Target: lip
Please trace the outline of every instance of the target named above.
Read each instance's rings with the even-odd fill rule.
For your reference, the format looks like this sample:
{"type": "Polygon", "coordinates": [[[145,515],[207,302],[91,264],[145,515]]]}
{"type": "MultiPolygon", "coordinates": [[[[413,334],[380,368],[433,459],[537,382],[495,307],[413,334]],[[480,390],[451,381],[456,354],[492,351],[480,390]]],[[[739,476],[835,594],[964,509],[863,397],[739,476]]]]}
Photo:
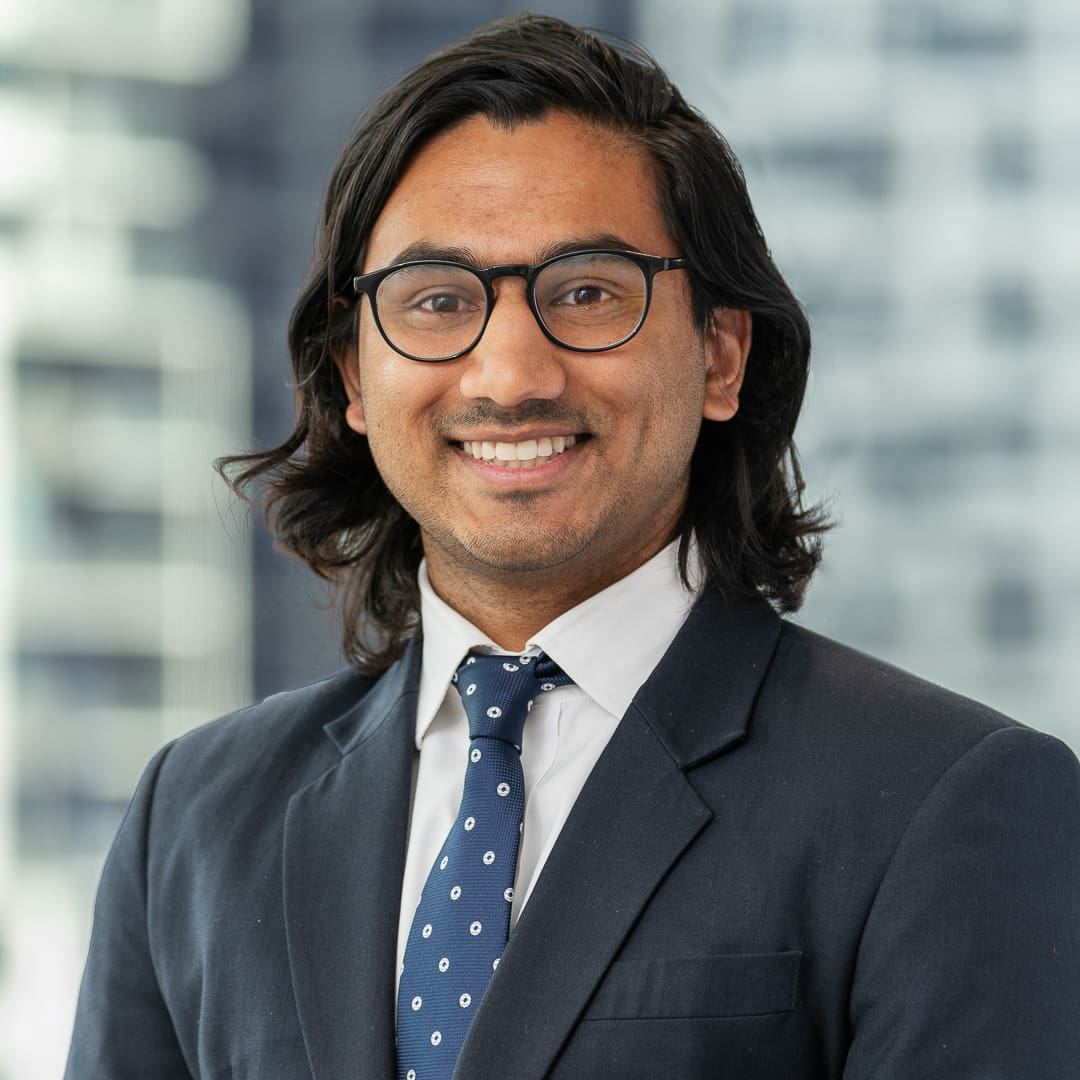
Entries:
{"type": "Polygon", "coordinates": [[[511,431],[504,429],[477,429],[464,433],[456,433],[448,438],[451,443],[458,444],[467,441],[509,442],[513,443],[526,441],[543,437],[573,436],[582,441],[586,439],[589,433],[574,429],[539,425],[533,425],[515,429],[511,431]]]}
{"type": "MultiPolygon", "coordinates": [[[[508,468],[477,459],[463,450],[458,440],[451,443],[455,459],[476,477],[489,485],[501,488],[528,489],[546,486],[560,479],[565,472],[575,466],[592,439],[579,437],[579,441],[559,454],[553,455],[543,463],[527,469],[508,468]]],[[[471,440],[518,442],[537,436],[516,433],[512,437],[503,433],[495,437],[472,435],[471,440]]],[[[549,428],[539,432],[540,436],[556,434],[549,428]]]]}

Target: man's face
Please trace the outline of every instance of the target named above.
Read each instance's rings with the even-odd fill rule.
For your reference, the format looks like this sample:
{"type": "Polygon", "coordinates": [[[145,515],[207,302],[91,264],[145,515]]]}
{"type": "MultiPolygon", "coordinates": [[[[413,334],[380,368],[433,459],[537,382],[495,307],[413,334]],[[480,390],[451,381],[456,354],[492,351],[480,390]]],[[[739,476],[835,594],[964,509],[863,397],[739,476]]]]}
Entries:
{"type": "MultiPolygon", "coordinates": [[[[689,464],[703,415],[721,421],[733,416],[749,339],[749,315],[725,309],[705,334],[693,326],[687,273],[678,269],[657,275],[648,319],[636,337],[612,351],[589,354],[563,349],[545,337],[525,302],[523,278],[507,277],[495,280],[496,303],[482,340],[465,356],[443,363],[414,362],[389,349],[374,324],[366,299],[360,303],[357,350],[338,357],[349,395],[348,424],[367,437],[378,469],[391,491],[419,525],[432,583],[445,595],[464,582],[527,580],[542,590],[553,575],[579,582],[584,597],[636,568],[671,538],[686,498],[689,464]],[[510,443],[524,463],[477,459],[466,445],[510,443]]],[[[407,249],[467,251],[474,266],[540,262],[558,245],[617,247],[659,256],[679,256],[658,206],[656,187],[644,153],[625,139],[559,113],[507,131],[478,116],[440,135],[418,152],[385,205],[370,234],[364,271],[400,262],[407,249]]]]}

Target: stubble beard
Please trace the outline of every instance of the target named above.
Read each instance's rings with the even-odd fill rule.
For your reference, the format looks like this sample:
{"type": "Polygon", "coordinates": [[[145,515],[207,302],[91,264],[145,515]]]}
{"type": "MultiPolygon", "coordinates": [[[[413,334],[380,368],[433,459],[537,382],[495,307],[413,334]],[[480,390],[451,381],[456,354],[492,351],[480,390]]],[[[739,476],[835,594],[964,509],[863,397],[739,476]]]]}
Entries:
{"type": "MultiPolygon", "coordinates": [[[[494,529],[487,532],[458,533],[451,524],[439,521],[420,525],[425,554],[431,559],[431,546],[437,547],[440,555],[465,575],[488,572],[500,575],[535,574],[565,566],[588,549],[603,530],[564,525],[545,534],[541,529],[529,530],[527,526],[508,535],[505,530],[494,529]]],[[[537,503],[542,496],[528,492],[510,492],[500,497],[500,501],[527,524],[530,515],[536,516],[537,503]]]]}
{"type": "Polygon", "coordinates": [[[668,521],[652,537],[640,536],[645,552],[622,536],[620,524],[637,510],[629,496],[615,499],[598,519],[576,522],[558,521],[553,525],[541,524],[529,529],[529,516],[542,523],[545,517],[542,502],[560,497],[545,493],[518,491],[499,495],[499,502],[511,509],[524,526],[510,530],[471,531],[463,533],[444,519],[420,524],[423,546],[430,565],[434,558],[454,570],[461,581],[484,579],[540,592],[548,581],[565,589],[571,575],[584,590],[598,591],[623,576],[668,542],[677,525],[685,499],[685,487],[680,497],[656,506],[655,522],[668,521]]]}

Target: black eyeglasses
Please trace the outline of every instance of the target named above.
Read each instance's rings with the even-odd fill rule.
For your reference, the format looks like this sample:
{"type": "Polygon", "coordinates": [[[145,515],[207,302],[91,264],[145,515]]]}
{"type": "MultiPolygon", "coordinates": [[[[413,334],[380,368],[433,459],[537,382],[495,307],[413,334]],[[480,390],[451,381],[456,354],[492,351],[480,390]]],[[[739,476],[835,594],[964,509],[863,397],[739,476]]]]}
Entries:
{"type": "Polygon", "coordinates": [[[456,359],[474,348],[485,332],[496,297],[491,283],[502,276],[524,277],[526,300],[543,333],[556,345],[579,352],[600,352],[616,348],[634,337],[645,322],[651,299],[653,278],[658,272],[686,268],[686,259],[658,257],[630,251],[596,249],[564,253],[535,265],[505,264],[480,269],[447,260],[411,260],[352,278],[354,293],[367,295],[377,327],[388,345],[400,354],[415,361],[440,362],[456,359]]]}

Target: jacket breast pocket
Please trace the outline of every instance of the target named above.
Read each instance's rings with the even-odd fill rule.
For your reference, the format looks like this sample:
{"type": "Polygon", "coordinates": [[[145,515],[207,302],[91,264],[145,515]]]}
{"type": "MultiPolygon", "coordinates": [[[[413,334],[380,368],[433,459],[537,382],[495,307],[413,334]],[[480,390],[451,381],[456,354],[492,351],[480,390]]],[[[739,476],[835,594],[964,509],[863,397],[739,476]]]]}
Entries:
{"type": "Polygon", "coordinates": [[[643,1019],[675,1019],[749,1016],[788,1012],[795,1008],[801,952],[795,950],[778,953],[713,955],[617,961],[612,965],[584,1014],[584,1020],[643,1019]]]}

